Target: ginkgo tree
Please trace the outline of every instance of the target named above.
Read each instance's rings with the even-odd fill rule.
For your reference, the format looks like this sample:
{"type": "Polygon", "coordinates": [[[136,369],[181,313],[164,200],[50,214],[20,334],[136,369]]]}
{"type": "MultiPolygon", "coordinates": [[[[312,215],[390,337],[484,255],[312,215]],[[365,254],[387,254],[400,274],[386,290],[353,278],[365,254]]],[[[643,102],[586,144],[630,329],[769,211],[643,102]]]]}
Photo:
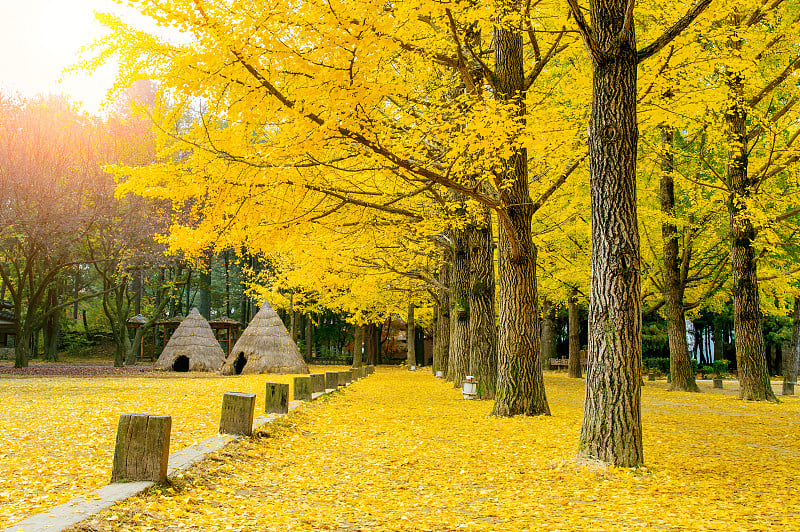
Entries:
{"type": "MultiPolygon", "coordinates": [[[[285,9],[258,3],[170,2],[140,1],[142,12],[195,36],[193,44],[173,45],[130,29],[108,17],[104,20],[114,31],[101,55],[119,53],[124,63],[122,85],[139,76],[157,79],[176,102],[173,113],[162,116],[164,144],[171,134],[171,123],[188,103],[203,97],[208,109],[162,164],[143,171],[141,179],[130,179],[130,190],[143,191],[166,182],[175,202],[194,203],[218,225],[203,238],[183,238],[181,229],[172,233],[185,249],[196,251],[222,229],[229,234],[230,221],[248,215],[252,227],[276,218],[266,201],[258,209],[230,209],[233,193],[272,198],[280,205],[314,211],[306,200],[312,191],[352,204],[367,195],[372,206],[394,210],[412,191],[436,185],[458,192],[496,212],[499,222],[499,328],[496,415],[548,413],[539,358],[535,260],[536,250],[529,231],[534,213],[577,166],[582,157],[573,157],[571,135],[545,135],[527,121],[529,99],[546,95],[547,87],[532,91],[540,77],[547,83],[547,66],[569,40],[563,26],[567,13],[550,6],[511,3],[489,4],[408,2],[389,6],[379,2],[306,2],[301,9],[285,9]],[[538,162],[533,198],[529,185],[528,146],[538,153],[551,153],[546,162],[538,162]],[[178,150],[192,150],[180,173],[171,161],[180,160],[178,150]],[[223,180],[210,186],[202,174],[223,180]],[[454,94],[453,85],[464,84],[463,92],[454,94]]],[[[247,242],[245,233],[231,237],[247,242]]]]}

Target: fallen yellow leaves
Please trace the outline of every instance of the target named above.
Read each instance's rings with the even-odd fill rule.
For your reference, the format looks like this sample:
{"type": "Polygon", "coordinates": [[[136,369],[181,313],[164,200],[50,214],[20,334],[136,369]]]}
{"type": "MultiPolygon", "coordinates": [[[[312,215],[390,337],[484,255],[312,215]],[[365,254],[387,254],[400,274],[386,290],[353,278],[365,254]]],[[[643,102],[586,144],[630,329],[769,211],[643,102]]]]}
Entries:
{"type": "Polygon", "coordinates": [[[552,374],[546,378],[553,417],[499,419],[489,417],[490,402],[464,401],[452,385],[433,378],[429,373],[382,369],[368,379],[357,382],[342,395],[313,404],[270,427],[268,436],[239,442],[199,466],[174,487],[131,500],[88,522],[92,530],[409,530],[693,530],[795,530],[800,519],[796,478],[800,461],[800,440],[797,436],[800,401],[793,397],[777,405],[741,402],[729,394],[668,392],[662,384],[647,384],[642,395],[647,466],[632,471],[574,459],[582,414],[583,382],[552,374]]]}
{"type": "MultiPolygon", "coordinates": [[[[291,383],[293,375],[256,375],[225,377],[189,373],[186,377],[156,378],[0,378],[0,426],[2,430],[0,449],[0,530],[30,515],[60,504],[108,483],[119,414],[126,413],[166,414],[172,416],[170,453],[180,450],[217,433],[223,394],[227,391],[256,393],[256,415],[264,411],[264,384],[269,381],[291,383]]],[[[325,366],[312,371],[333,371],[345,368],[325,366]]]]}

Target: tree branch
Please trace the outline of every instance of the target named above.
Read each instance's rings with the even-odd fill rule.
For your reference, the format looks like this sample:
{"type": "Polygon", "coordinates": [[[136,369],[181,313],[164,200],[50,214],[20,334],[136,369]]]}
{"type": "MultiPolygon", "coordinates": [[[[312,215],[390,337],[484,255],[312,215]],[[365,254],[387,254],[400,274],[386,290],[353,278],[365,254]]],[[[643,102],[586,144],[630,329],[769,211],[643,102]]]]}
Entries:
{"type": "Polygon", "coordinates": [[[710,4],[712,0],[702,0],[693,7],[680,19],[671,27],[652,43],[637,52],[638,62],[641,62],[657,53],[668,44],[690,25],[710,4]]]}

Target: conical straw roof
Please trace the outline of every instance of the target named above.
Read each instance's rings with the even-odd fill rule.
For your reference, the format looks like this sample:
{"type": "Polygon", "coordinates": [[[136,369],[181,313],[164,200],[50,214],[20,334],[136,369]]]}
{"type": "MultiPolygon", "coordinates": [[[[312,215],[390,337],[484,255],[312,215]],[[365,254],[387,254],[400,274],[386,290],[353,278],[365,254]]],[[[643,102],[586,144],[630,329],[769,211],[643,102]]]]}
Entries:
{"type": "Polygon", "coordinates": [[[292,374],[309,373],[308,367],[303,360],[299,350],[280,318],[266,300],[262,307],[237,341],[226,360],[221,371],[224,375],[245,374],[273,373],[292,374]]]}
{"type": "Polygon", "coordinates": [[[155,364],[155,369],[183,371],[218,371],[223,364],[225,358],[224,353],[207,321],[198,311],[196,307],[189,314],[176,329],[155,364]]]}

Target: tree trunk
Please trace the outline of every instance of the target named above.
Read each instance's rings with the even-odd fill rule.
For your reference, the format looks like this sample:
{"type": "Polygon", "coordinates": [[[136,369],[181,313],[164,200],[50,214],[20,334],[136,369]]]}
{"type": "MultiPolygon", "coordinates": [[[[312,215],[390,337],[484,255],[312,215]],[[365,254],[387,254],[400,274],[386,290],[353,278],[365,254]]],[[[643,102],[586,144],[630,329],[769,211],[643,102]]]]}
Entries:
{"type": "Polygon", "coordinates": [[[414,310],[415,308],[413,303],[409,303],[407,319],[407,354],[406,363],[409,368],[416,365],[416,333],[414,317],[414,310]]]}
{"type": "Polygon", "coordinates": [[[556,346],[555,325],[552,305],[548,298],[544,298],[542,306],[542,322],[541,345],[541,358],[543,370],[550,369],[550,362],[552,358],[556,358],[556,346]]]}
{"type": "MultiPolygon", "coordinates": [[[[745,107],[744,82],[740,72],[728,73],[729,107],[726,114],[728,150],[727,161],[727,180],[731,192],[728,202],[729,226],[731,237],[731,265],[733,273],[734,328],[738,374],[741,399],[777,401],[771,387],[766,360],[758,292],[756,254],[753,244],[757,231],[745,210],[745,205],[757,183],[748,173],[747,124],[747,111],[745,107]]],[[[727,44],[735,51],[741,50],[742,40],[734,35],[727,44]]],[[[741,20],[734,20],[735,25],[741,24],[741,20]]]]}
{"type": "MultiPolygon", "coordinates": [[[[528,186],[527,151],[520,147],[504,163],[503,173],[506,202],[503,225],[499,231],[498,250],[499,331],[498,344],[498,375],[496,397],[492,415],[502,416],[550,414],[544,387],[541,360],[540,330],[536,273],[536,249],[531,236],[533,209],[528,186]]],[[[519,121],[524,123],[525,109],[525,84],[523,68],[523,40],[520,31],[507,28],[494,27],[494,48],[497,97],[516,106],[519,121]]]]}
{"type": "MultiPolygon", "coordinates": [[[[225,311],[224,316],[229,317],[231,316],[231,295],[230,272],[230,265],[229,250],[225,249],[223,252],[224,266],[225,292],[225,311]]],[[[296,335],[292,335],[295,342],[296,342],[296,335]]]]}
{"type": "Polygon", "coordinates": [[[133,272],[133,280],[132,287],[134,294],[134,315],[141,315],[142,311],[143,278],[142,270],[138,269],[133,272]]]}
{"type": "Polygon", "coordinates": [[[725,355],[723,335],[723,326],[720,319],[718,317],[712,321],[713,332],[714,356],[715,361],[720,361],[726,359],[725,355]]]}
{"type": "Polygon", "coordinates": [[[354,336],[353,359],[353,367],[360,368],[363,364],[363,356],[364,332],[364,328],[359,325],[354,325],[354,336]]]}
{"type": "Polygon", "coordinates": [[[794,395],[798,374],[800,370],[800,297],[795,297],[794,301],[793,322],[792,336],[790,348],[784,353],[783,360],[783,380],[782,395],[794,395]]]}
{"type": "Polygon", "coordinates": [[[636,164],[638,133],[636,111],[637,54],[633,24],[622,34],[628,0],[610,0],[591,4],[592,34],[601,52],[593,57],[593,100],[589,128],[590,186],[592,213],[592,254],[587,382],[584,413],[580,439],[580,452],[588,457],[625,467],[633,467],[643,462],[642,433],[640,410],[641,378],[641,324],[640,259],[636,204],[636,164]]]}
{"type": "Polygon", "coordinates": [[[18,325],[15,328],[15,359],[14,368],[24,368],[28,367],[31,356],[31,350],[32,336],[31,332],[24,327],[18,325]]]}
{"type": "Polygon", "coordinates": [[[375,323],[371,323],[366,326],[365,335],[365,357],[367,365],[376,365],[375,346],[375,323]]]}
{"type": "Polygon", "coordinates": [[[52,362],[58,361],[58,345],[60,329],[60,321],[58,313],[49,313],[49,310],[58,305],[58,288],[54,287],[49,289],[46,298],[47,309],[44,311],[48,313],[44,319],[42,328],[44,343],[44,360],[52,362]]]}
{"type": "Polygon", "coordinates": [[[469,323],[470,341],[469,374],[474,376],[477,383],[477,399],[494,399],[497,380],[497,333],[494,304],[495,299],[494,257],[491,217],[489,210],[484,208],[484,219],[482,224],[473,226],[468,233],[470,287],[469,296],[469,323]]]}
{"type": "Polygon", "coordinates": [[[568,343],[569,347],[568,370],[568,376],[571,378],[582,378],[580,339],[580,317],[577,302],[577,297],[578,293],[577,289],[573,289],[568,302],[568,343]]]}
{"type": "Polygon", "coordinates": [[[660,186],[660,196],[661,210],[664,215],[664,221],[662,222],[663,258],[665,313],[667,324],[670,359],[670,386],[672,390],[699,392],[688,351],[684,306],[684,283],[679,256],[679,247],[677,227],[669,218],[675,216],[675,201],[673,171],[674,159],[672,151],[673,145],[673,132],[671,128],[661,127],[662,152],[660,186]]]}
{"type": "Polygon", "coordinates": [[[296,313],[294,308],[293,299],[293,293],[294,292],[290,293],[289,302],[290,326],[290,334],[292,339],[296,344],[297,340],[297,332],[296,313]]]}
{"type": "Polygon", "coordinates": [[[313,355],[314,328],[312,315],[309,312],[306,317],[306,324],[305,347],[305,354],[306,362],[310,363],[312,359],[313,355]]]}
{"type": "MultiPolygon", "coordinates": [[[[439,371],[446,373],[448,366],[448,354],[450,338],[450,305],[449,290],[440,287],[438,294],[439,300],[435,339],[434,356],[432,370],[434,375],[439,371]]],[[[449,272],[450,268],[448,262],[443,262],[440,268],[439,275],[439,283],[445,287],[449,286],[449,272]]]]}
{"type": "Polygon", "coordinates": [[[93,338],[92,337],[88,324],[86,310],[84,309],[81,314],[82,314],[82,320],[84,327],[85,337],[87,341],[87,342],[91,342],[93,338]]]}
{"type": "Polygon", "coordinates": [[[466,232],[458,229],[452,229],[451,236],[453,244],[450,277],[450,335],[448,361],[447,379],[453,382],[455,387],[461,387],[468,370],[469,358],[469,268],[468,245],[466,232]]]}

